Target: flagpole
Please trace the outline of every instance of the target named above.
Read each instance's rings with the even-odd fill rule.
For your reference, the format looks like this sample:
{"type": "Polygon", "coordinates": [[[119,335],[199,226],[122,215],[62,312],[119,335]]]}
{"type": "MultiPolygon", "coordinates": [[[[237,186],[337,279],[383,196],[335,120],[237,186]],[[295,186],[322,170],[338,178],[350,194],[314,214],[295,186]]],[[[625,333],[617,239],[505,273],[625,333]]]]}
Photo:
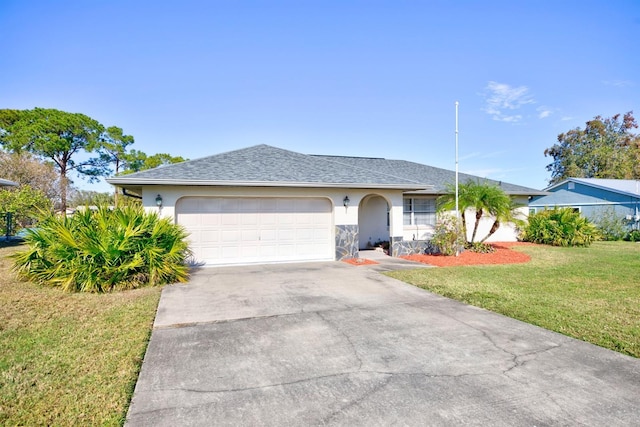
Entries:
{"type": "MultiPolygon", "coordinates": [[[[459,177],[458,154],[458,115],[459,103],[457,100],[455,103],[455,199],[456,221],[456,228],[459,227],[460,222],[459,201],[459,177]]],[[[456,243],[456,250],[455,255],[458,256],[459,254],[459,248],[456,243]]]]}
{"type": "Polygon", "coordinates": [[[458,113],[459,103],[457,100],[455,103],[455,201],[456,219],[458,220],[460,219],[459,206],[459,177],[458,154],[458,113]]]}

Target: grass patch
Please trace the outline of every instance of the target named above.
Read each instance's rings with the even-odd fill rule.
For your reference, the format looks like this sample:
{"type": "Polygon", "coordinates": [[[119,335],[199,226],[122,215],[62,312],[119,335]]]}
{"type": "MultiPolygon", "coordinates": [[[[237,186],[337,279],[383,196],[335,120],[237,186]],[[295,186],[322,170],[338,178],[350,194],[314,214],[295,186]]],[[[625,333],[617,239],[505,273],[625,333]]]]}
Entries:
{"type": "Polygon", "coordinates": [[[77,294],[17,281],[10,269],[12,261],[6,258],[19,247],[4,244],[0,249],[0,351],[0,425],[122,425],[125,417],[151,331],[160,294],[161,288],[147,288],[111,294],[77,294]]]}
{"type": "Polygon", "coordinates": [[[437,268],[390,272],[390,276],[438,294],[489,310],[635,357],[640,357],[640,244],[623,242],[596,242],[587,248],[567,248],[543,246],[521,246],[513,248],[531,256],[531,262],[524,264],[495,265],[437,268]]]}

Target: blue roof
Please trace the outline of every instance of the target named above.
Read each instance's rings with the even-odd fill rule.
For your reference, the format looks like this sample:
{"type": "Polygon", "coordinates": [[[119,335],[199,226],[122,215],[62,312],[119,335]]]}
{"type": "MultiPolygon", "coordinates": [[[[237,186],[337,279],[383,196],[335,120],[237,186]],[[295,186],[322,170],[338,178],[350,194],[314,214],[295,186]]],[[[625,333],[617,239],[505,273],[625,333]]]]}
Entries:
{"type": "Polygon", "coordinates": [[[569,178],[546,188],[545,191],[552,191],[568,182],[573,182],[604,190],[613,192],[629,196],[640,198],[640,180],[609,179],[595,178],[569,178]]]}

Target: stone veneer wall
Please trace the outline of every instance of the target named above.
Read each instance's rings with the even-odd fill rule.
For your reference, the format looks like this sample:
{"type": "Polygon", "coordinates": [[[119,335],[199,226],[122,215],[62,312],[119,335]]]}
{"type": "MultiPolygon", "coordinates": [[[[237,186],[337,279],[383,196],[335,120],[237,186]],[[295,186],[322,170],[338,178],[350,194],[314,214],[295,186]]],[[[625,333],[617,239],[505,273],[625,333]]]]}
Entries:
{"type": "Polygon", "coordinates": [[[358,257],[359,245],[359,229],[358,225],[336,225],[336,230],[335,234],[336,242],[336,260],[340,261],[340,260],[358,257]]]}
{"type": "Polygon", "coordinates": [[[405,240],[401,237],[392,237],[391,240],[391,252],[392,256],[398,256],[416,254],[430,254],[437,253],[437,248],[434,247],[430,240],[405,240]]]}

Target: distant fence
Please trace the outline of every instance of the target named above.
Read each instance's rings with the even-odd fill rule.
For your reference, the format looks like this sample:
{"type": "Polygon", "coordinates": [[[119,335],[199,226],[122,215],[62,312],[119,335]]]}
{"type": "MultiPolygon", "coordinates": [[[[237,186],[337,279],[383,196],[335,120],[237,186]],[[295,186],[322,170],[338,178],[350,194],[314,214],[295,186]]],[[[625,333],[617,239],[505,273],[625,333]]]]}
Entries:
{"type": "Polygon", "coordinates": [[[13,235],[15,230],[15,226],[14,222],[13,213],[11,212],[4,212],[0,214],[0,231],[2,232],[2,236],[8,237],[13,235]]]}

